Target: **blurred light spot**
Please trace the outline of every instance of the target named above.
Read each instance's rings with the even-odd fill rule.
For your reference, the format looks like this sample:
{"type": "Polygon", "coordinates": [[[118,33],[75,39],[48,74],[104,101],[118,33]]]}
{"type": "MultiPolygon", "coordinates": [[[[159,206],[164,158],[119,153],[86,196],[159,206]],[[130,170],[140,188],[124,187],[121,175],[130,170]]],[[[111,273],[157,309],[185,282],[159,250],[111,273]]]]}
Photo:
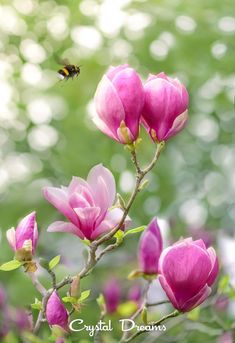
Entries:
{"type": "Polygon", "coordinates": [[[8,156],[5,161],[5,167],[11,180],[15,182],[18,182],[24,180],[33,172],[37,172],[41,171],[42,167],[42,164],[40,160],[32,155],[28,154],[13,154],[9,156],[8,156]]]}
{"type": "Polygon", "coordinates": [[[202,139],[207,142],[211,142],[217,139],[219,132],[219,127],[217,123],[213,118],[214,117],[207,118],[204,116],[198,116],[194,118],[191,126],[191,130],[194,134],[202,139]]]}
{"type": "Polygon", "coordinates": [[[176,27],[180,29],[180,30],[185,32],[190,33],[194,32],[197,26],[197,25],[194,19],[188,16],[178,16],[175,21],[176,27]]]}
{"type": "Polygon", "coordinates": [[[58,134],[56,130],[52,127],[47,125],[41,125],[31,129],[30,133],[28,135],[28,142],[30,146],[34,149],[38,151],[42,151],[46,150],[50,148],[56,144],[58,140],[58,134]]]}
{"type": "MultiPolygon", "coordinates": [[[[6,61],[2,59],[1,61],[0,59],[0,77],[2,80],[5,79],[9,78],[12,74],[13,72],[13,68],[11,64],[6,61]]],[[[3,58],[1,55],[0,58],[3,58]]]]}
{"type": "Polygon", "coordinates": [[[133,31],[141,31],[148,27],[151,23],[152,19],[150,15],[146,13],[136,12],[137,13],[130,14],[126,19],[125,24],[127,29],[133,31]]]}
{"type": "Polygon", "coordinates": [[[36,2],[31,0],[14,0],[13,4],[14,6],[17,10],[19,12],[22,14],[27,15],[31,14],[36,8],[37,6],[36,2]]]}
{"type": "Polygon", "coordinates": [[[68,33],[68,27],[66,19],[66,18],[62,13],[60,14],[55,15],[50,19],[49,19],[47,24],[47,28],[52,37],[57,40],[65,39],[67,37],[68,33]]]}
{"type": "Polygon", "coordinates": [[[120,40],[116,40],[112,46],[111,51],[111,53],[115,56],[119,58],[128,58],[132,51],[132,46],[127,41],[123,39],[118,39],[120,40]]]}
{"type": "Polygon", "coordinates": [[[99,9],[97,2],[93,0],[85,0],[80,2],[79,8],[82,14],[84,14],[86,16],[95,16],[98,12],[98,7],[99,9]]]}
{"type": "Polygon", "coordinates": [[[163,42],[170,48],[174,46],[175,44],[175,36],[171,33],[167,31],[165,31],[161,33],[159,37],[159,40],[163,42]]]}
{"type": "Polygon", "coordinates": [[[135,183],[135,179],[133,175],[130,171],[126,170],[121,175],[119,183],[120,183],[120,187],[122,192],[126,193],[131,192],[133,188],[135,183]]]}
{"type": "Polygon", "coordinates": [[[223,89],[223,83],[219,74],[215,74],[212,78],[207,81],[199,88],[198,93],[200,97],[207,99],[211,99],[217,96],[223,89]]]}
{"type": "Polygon", "coordinates": [[[220,30],[225,32],[227,33],[231,33],[235,32],[235,18],[233,17],[225,16],[227,17],[223,17],[219,20],[218,25],[218,26],[220,30]]]}
{"type": "Polygon", "coordinates": [[[180,216],[188,225],[195,226],[202,226],[205,224],[207,217],[207,210],[202,204],[202,203],[195,199],[190,199],[183,203],[180,208],[180,216]]]}
{"type": "Polygon", "coordinates": [[[102,37],[99,31],[94,28],[95,27],[89,26],[78,26],[73,28],[71,32],[71,36],[74,42],[88,49],[93,50],[97,50],[102,44],[102,37]]]}
{"type": "Polygon", "coordinates": [[[161,202],[159,198],[155,196],[151,196],[146,199],[144,203],[144,210],[147,215],[156,216],[157,216],[159,210],[161,205],[161,202]]]}
{"type": "Polygon", "coordinates": [[[22,41],[20,45],[20,50],[22,54],[29,62],[37,64],[38,63],[42,63],[46,58],[46,53],[43,47],[39,44],[34,41],[35,40],[30,39],[26,39],[22,41]]]}
{"type": "Polygon", "coordinates": [[[3,31],[11,33],[19,36],[25,33],[27,29],[27,26],[23,19],[20,19],[17,14],[17,13],[12,7],[8,6],[0,6],[0,19],[1,17],[0,23],[0,27],[3,31]]]}
{"type": "Polygon", "coordinates": [[[119,172],[121,172],[126,169],[126,159],[122,156],[124,155],[118,154],[114,154],[111,159],[111,165],[113,170],[119,172]]]}
{"type": "Polygon", "coordinates": [[[108,0],[104,0],[102,4],[100,6],[99,12],[97,18],[97,25],[100,30],[108,37],[112,37],[116,36],[119,32],[124,23],[124,21],[127,15],[125,12],[120,9],[120,5],[119,1],[108,0]]]}
{"type": "Polygon", "coordinates": [[[11,100],[13,95],[13,89],[9,83],[2,81],[0,81],[0,103],[2,107],[2,108],[1,112],[3,110],[3,106],[7,105],[11,100]]]}
{"type": "Polygon", "coordinates": [[[27,83],[31,85],[36,85],[40,82],[42,75],[41,68],[37,65],[36,65],[29,63],[25,63],[22,68],[21,75],[22,79],[27,83]]]}
{"type": "Polygon", "coordinates": [[[167,44],[165,42],[158,40],[156,40],[152,42],[150,46],[150,52],[153,58],[159,60],[164,60],[168,54],[169,49],[167,44]]]}
{"type": "Polygon", "coordinates": [[[9,177],[7,170],[6,171],[5,167],[0,167],[0,192],[6,191],[4,190],[6,189],[8,185],[9,177]]]}
{"type": "Polygon", "coordinates": [[[39,99],[41,98],[37,99],[36,99],[30,102],[27,107],[29,116],[33,123],[36,124],[40,124],[49,123],[52,117],[52,112],[50,107],[47,102],[43,99],[39,99]]]}
{"type": "Polygon", "coordinates": [[[211,50],[212,55],[217,59],[218,59],[222,58],[225,54],[227,50],[227,46],[224,43],[216,42],[214,43],[213,44],[211,50]]]}

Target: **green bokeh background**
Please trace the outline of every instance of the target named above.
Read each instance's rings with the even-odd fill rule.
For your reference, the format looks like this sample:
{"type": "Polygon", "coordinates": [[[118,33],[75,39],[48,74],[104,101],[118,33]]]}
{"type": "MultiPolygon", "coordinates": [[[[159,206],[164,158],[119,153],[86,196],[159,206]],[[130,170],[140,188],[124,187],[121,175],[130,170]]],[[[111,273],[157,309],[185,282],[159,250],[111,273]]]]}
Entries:
{"type": "MultiPolygon", "coordinates": [[[[94,0],[70,1],[2,0],[0,6],[0,78],[0,168],[1,250],[0,259],[2,263],[12,258],[12,253],[6,241],[4,232],[32,210],[36,210],[40,236],[37,254],[49,259],[60,253],[65,264],[57,268],[58,279],[67,273],[72,274],[81,269],[84,259],[84,248],[77,238],[60,234],[50,234],[45,231],[50,222],[63,218],[42,197],[41,188],[46,185],[67,185],[73,175],[85,177],[92,166],[102,163],[114,173],[117,184],[117,191],[127,198],[134,178],[134,172],[128,151],[99,132],[92,123],[93,97],[98,83],[106,69],[111,65],[127,63],[137,69],[144,81],[148,74],[163,71],[185,83],[190,93],[189,124],[183,132],[169,141],[157,167],[150,175],[150,185],[138,198],[130,213],[134,226],[148,223],[154,215],[161,218],[166,235],[166,242],[191,234],[191,229],[205,228],[214,234],[214,244],[219,244],[218,253],[223,256],[218,240],[223,235],[232,239],[235,214],[235,189],[234,168],[235,164],[234,129],[235,125],[234,106],[234,44],[235,22],[233,1],[168,1],[94,0]],[[73,63],[81,65],[81,75],[73,81],[58,82],[56,72],[59,68],[57,58],[68,58],[73,63]]],[[[131,236],[118,251],[104,258],[94,273],[83,282],[82,289],[92,288],[92,295],[81,315],[93,324],[98,317],[98,308],[94,301],[106,279],[114,275],[123,280],[124,294],[129,285],[125,278],[132,269],[137,267],[136,252],[138,237],[131,236]]],[[[0,274],[1,281],[7,291],[10,303],[15,306],[29,305],[37,294],[24,273],[18,270],[13,272],[0,274]]],[[[155,147],[143,129],[140,134],[143,139],[139,152],[140,159],[144,164],[150,160],[155,147]]],[[[207,342],[215,342],[217,333],[210,336],[198,328],[181,337],[181,342],[198,342],[201,337],[207,342]]],[[[74,341],[89,342],[88,334],[82,336],[74,333],[74,341]]],[[[184,322],[173,333],[184,332],[184,322]]],[[[41,273],[42,282],[48,283],[47,276],[41,273]]],[[[48,337],[46,324],[44,328],[44,342],[48,337]]],[[[156,338],[152,337],[145,342],[154,342],[156,338]]],[[[170,330],[166,335],[172,343],[170,330]]],[[[113,342],[108,336],[106,342],[113,342]]]]}

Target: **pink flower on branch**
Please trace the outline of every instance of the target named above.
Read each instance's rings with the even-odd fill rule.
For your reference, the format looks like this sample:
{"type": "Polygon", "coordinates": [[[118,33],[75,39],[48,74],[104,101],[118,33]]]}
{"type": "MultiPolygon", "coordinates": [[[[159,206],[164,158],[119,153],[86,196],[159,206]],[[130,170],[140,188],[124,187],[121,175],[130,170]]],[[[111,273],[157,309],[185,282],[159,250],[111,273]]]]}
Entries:
{"type": "Polygon", "coordinates": [[[189,100],[188,93],[185,87],[180,83],[178,79],[172,79],[162,72],[156,75],[150,74],[148,79],[144,87],[145,93],[145,102],[143,110],[142,119],[144,125],[148,131],[151,137],[155,142],[167,140],[183,129],[187,122],[188,116],[188,106],[189,100]]]}
{"type": "Polygon", "coordinates": [[[159,280],[170,301],[176,309],[182,312],[187,312],[200,305],[211,293],[211,287],[217,277],[219,268],[218,264],[218,260],[214,249],[211,247],[207,249],[203,241],[199,240],[194,241],[190,238],[178,242],[172,246],[164,250],[159,261],[159,280]]]}
{"type": "Polygon", "coordinates": [[[110,313],[114,313],[117,309],[121,299],[121,289],[119,283],[116,279],[112,278],[114,279],[110,279],[106,284],[103,291],[106,307],[107,312],[110,313]]]}
{"type": "Polygon", "coordinates": [[[49,226],[48,231],[51,232],[66,232],[71,233],[83,239],[94,240],[101,235],[111,230],[118,225],[124,212],[119,208],[112,208],[115,200],[116,190],[115,180],[111,172],[100,164],[91,169],[89,173],[86,181],[78,177],[73,177],[68,187],[61,186],[61,188],[51,187],[47,187],[43,189],[44,197],[60,212],[69,220],[69,222],[59,221],[55,222],[49,226]]]}
{"type": "Polygon", "coordinates": [[[141,80],[135,70],[126,65],[122,65],[115,67],[110,67],[107,73],[103,77],[98,86],[95,96],[96,115],[93,119],[97,127],[104,133],[113,139],[123,144],[129,144],[133,142],[138,138],[139,132],[139,124],[144,102],[144,92],[141,80]]]}
{"type": "Polygon", "coordinates": [[[9,243],[12,249],[15,251],[22,249],[30,250],[34,255],[38,239],[38,232],[36,218],[36,213],[32,212],[21,220],[16,229],[12,228],[7,231],[6,235],[9,243]]]}

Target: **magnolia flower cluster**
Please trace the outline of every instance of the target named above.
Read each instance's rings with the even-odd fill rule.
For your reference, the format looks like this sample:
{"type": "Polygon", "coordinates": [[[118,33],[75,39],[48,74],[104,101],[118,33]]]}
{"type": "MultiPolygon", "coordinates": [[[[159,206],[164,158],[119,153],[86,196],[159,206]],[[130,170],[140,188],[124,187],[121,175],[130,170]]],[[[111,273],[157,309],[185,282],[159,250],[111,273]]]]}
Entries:
{"type": "Polygon", "coordinates": [[[130,144],[137,140],[139,133],[139,126],[141,122],[148,132],[154,142],[166,141],[183,129],[186,124],[188,117],[188,107],[189,99],[187,89],[176,79],[170,78],[166,74],[162,73],[155,75],[150,74],[144,86],[139,76],[135,70],[127,65],[122,65],[115,67],[110,67],[98,85],[95,97],[96,114],[93,119],[97,127],[104,133],[113,139],[123,144],[130,144]]]}

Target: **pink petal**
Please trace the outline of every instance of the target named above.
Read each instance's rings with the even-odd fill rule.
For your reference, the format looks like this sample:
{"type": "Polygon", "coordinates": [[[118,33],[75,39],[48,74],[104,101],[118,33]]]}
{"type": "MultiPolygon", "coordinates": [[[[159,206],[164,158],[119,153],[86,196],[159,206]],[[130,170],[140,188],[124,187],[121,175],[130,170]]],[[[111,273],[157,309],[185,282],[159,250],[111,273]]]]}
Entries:
{"type": "Polygon", "coordinates": [[[97,218],[99,216],[100,212],[100,208],[98,207],[89,207],[85,208],[76,208],[74,209],[76,213],[78,216],[80,224],[80,229],[84,235],[87,239],[91,239],[92,237],[93,230],[94,230],[97,218]]]}
{"type": "Polygon", "coordinates": [[[209,274],[211,270],[211,262],[206,251],[196,245],[188,243],[183,242],[171,247],[166,252],[161,255],[160,260],[160,269],[166,280],[169,285],[174,292],[177,301],[181,303],[194,296],[206,284],[209,274]]]}
{"type": "Polygon", "coordinates": [[[125,120],[125,114],[123,106],[121,101],[111,81],[104,75],[99,84],[95,94],[95,105],[97,113],[99,117],[105,124],[110,130],[116,137],[116,132],[119,127],[122,120],[125,120]]]}
{"type": "Polygon", "coordinates": [[[64,232],[73,234],[81,238],[82,240],[84,237],[84,236],[80,229],[73,224],[71,223],[60,221],[56,221],[49,226],[47,230],[49,232],[64,232]]]}
{"type": "Polygon", "coordinates": [[[187,123],[188,119],[188,110],[186,110],[186,111],[182,113],[175,119],[171,128],[168,132],[164,138],[166,140],[175,135],[185,127],[187,123]]]}
{"type": "Polygon", "coordinates": [[[124,121],[126,126],[127,126],[135,140],[138,136],[139,130],[139,120],[142,113],[144,102],[144,90],[140,78],[133,68],[126,68],[117,74],[113,78],[112,82],[122,103],[125,113],[125,117],[124,121]]]}
{"type": "Polygon", "coordinates": [[[46,187],[44,188],[43,189],[43,194],[46,199],[60,212],[66,217],[74,224],[77,225],[78,223],[77,217],[73,210],[68,203],[68,198],[66,192],[58,188],[54,187],[46,187]]]}
{"type": "Polygon", "coordinates": [[[90,186],[92,190],[94,201],[95,199],[95,204],[101,208],[103,212],[107,210],[108,208],[112,206],[115,199],[116,193],[116,186],[114,177],[110,171],[101,164],[94,166],[90,171],[87,178],[87,181],[90,186]]]}
{"type": "Polygon", "coordinates": [[[119,142],[119,138],[114,134],[115,133],[111,131],[104,121],[103,122],[97,114],[92,117],[92,120],[97,127],[98,129],[111,138],[117,141],[118,142],[119,142]]]}
{"type": "Polygon", "coordinates": [[[217,258],[215,250],[211,247],[207,249],[207,251],[209,255],[211,261],[212,267],[209,277],[207,281],[207,283],[210,287],[213,284],[218,274],[219,270],[219,265],[218,258],[217,258]]]}
{"type": "Polygon", "coordinates": [[[14,252],[16,249],[15,233],[15,229],[12,227],[11,229],[7,230],[6,235],[8,241],[10,245],[14,252]]]}
{"type": "Polygon", "coordinates": [[[206,284],[195,296],[188,300],[183,304],[180,306],[180,310],[183,312],[185,312],[190,311],[198,306],[202,303],[208,298],[211,293],[211,288],[206,284]]]}
{"type": "Polygon", "coordinates": [[[159,275],[159,281],[161,285],[167,296],[171,302],[174,307],[179,310],[179,306],[173,292],[171,288],[164,277],[165,276],[159,275]]]}
{"type": "Polygon", "coordinates": [[[54,291],[50,297],[47,303],[46,310],[46,316],[48,323],[50,326],[57,325],[61,327],[66,330],[68,330],[68,314],[66,309],[59,297],[56,291],[54,291]]]}
{"type": "Polygon", "coordinates": [[[123,215],[123,211],[119,208],[113,208],[112,210],[108,211],[106,216],[104,220],[102,222],[94,231],[92,235],[92,239],[95,239],[102,234],[103,234],[110,231],[114,228],[119,224],[121,220],[123,215]]]}
{"type": "Polygon", "coordinates": [[[116,67],[112,66],[108,69],[108,70],[106,74],[107,77],[112,81],[113,78],[119,73],[123,70],[126,70],[124,69],[129,68],[129,65],[127,64],[123,64],[125,65],[114,66],[116,67]]]}
{"type": "Polygon", "coordinates": [[[35,245],[34,239],[35,235],[35,231],[37,231],[36,217],[36,213],[32,212],[21,220],[16,229],[15,232],[16,249],[21,249],[23,246],[25,241],[30,240],[31,240],[32,244],[33,252],[36,244],[35,245]]]}

